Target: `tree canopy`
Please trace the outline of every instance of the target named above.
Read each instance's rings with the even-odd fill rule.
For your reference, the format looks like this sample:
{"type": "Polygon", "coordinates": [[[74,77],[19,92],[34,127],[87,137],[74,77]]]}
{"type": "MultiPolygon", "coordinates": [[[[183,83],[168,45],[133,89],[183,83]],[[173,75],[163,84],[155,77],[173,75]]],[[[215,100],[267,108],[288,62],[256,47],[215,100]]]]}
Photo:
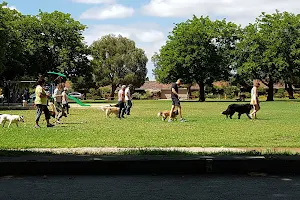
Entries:
{"type": "Polygon", "coordinates": [[[277,11],[272,14],[261,13],[263,14],[253,24],[249,24],[243,31],[242,38],[238,44],[236,53],[237,55],[237,68],[239,74],[246,74],[253,79],[259,79],[266,85],[269,87],[268,96],[267,101],[273,101],[273,84],[281,80],[285,81],[291,85],[294,79],[300,75],[299,57],[300,53],[299,49],[300,41],[300,19],[299,15],[295,15],[287,12],[281,13],[277,11]]]}
{"type": "Polygon", "coordinates": [[[44,74],[48,71],[55,71],[65,73],[71,78],[80,75],[84,75],[91,72],[89,62],[87,55],[89,54],[88,47],[84,41],[83,32],[86,26],[75,20],[68,14],[56,11],[49,13],[40,11],[38,15],[22,15],[20,12],[6,8],[6,2],[0,5],[0,77],[10,80],[26,78],[36,78],[40,74],[44,74]]]}
{"type": "Polygon", "coordinates": [[[95,79],[99,86],[111,85],[112,90],[111,93],[112,98],[117,87],[118,86],[124,84],[131,84],[135,87],[139,87],[144,84],[146,78],[147,72],[146,64],[148,60],[145,54],[144,50],[140,49],[135,46],[135,42],[127,38],[120,36],[110,35],[106,35],[96,41],[90,46],[91,54],[93,58],[92,63],[93,71],[95,79]]]}
{"type": "Polygon", "coordinates": [[[206,17],[197,18],[195,15],[193,18],[182,23],[176,24],[165,45],[160,50],[160,52],[155,54],[152,58],[155,66],[154,73],[157,80],[164,83],[174,81],[178,78],[182,78],[186,84],[190,84],[196,82],[200,88],[200,101],[205,101],[204,88],[204,84],[210,84],[214,81],[228,78],[232,69],[231,65],[233,57],[233,52],[237,39],[239,28],[236,24],[222,20],[213,21],[206,17]]]}

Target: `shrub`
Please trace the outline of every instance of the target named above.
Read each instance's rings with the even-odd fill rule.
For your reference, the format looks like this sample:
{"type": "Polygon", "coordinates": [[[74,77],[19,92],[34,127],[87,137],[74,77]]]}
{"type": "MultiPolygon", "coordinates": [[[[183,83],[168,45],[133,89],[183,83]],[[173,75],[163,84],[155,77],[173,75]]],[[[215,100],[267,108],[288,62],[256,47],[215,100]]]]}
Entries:
{"type": "Polygon", "coordinates": [[[99,89],[91,88],[89,90],[90,95],[88,95],[87,96],[88,99],[88,96],[92,99],[95,100],[101,99],[101,93],[99,89]]]}
{"type": "Polygon", "coordinates": [[[146,93],[142,94],[140,97],[140,99],[150,99],[152,97],[152,93],[150,91],[146,91],[146,93]]]}
{"type": "Polygon", "coordinates": [[[267,95],[267,89],[263,88],[264,87],[259,87],[258,90],[258,94],[261,95],[267,95]]]}
{"type": "Polygon", "coordinates": [[[251,98],[251,96],[250,92],[246,92],[243,94],[247,97],[245,98],[251,98]]]}
{"type": "Polygon", "coordinates": [[[105,97],[105,95],[110,94],[111,90],[111,88],[105,87],[100,87],[99,90],[102,97],[105,97]]]}
{"type": "Polygon", "coordinates": [[[191,93],[191,97],[192,96],[196,98],[198,98],[200,93],[199,91],[194,91],[191,93]]]}
{"type": "Polygon", "coordinates": [[[217,99],[222,95],[210,93],[206,95],[206,98],[215,99],[217,99]]]}
{"type": "Polygon", "coordinates": [[[288,97],[288,92],[286,92],[284,88],[279,88],[278,90],[274,95],[274,97],[279,98],[283,98],[288,97]]]}
{"type": "Polygon", "coordinates": [[[224,94],[226,94],[227,98],[233,98],[239,93],[239,89],[235,86],[227,86],[229,87],[224,87],[224,94]]]}
{"type": "Polygon", "coordinates": [[[133,92],[132,98],[135,99],[140,99],[142,95],[142,94],[135,92],[134,94],[133,92]]]}

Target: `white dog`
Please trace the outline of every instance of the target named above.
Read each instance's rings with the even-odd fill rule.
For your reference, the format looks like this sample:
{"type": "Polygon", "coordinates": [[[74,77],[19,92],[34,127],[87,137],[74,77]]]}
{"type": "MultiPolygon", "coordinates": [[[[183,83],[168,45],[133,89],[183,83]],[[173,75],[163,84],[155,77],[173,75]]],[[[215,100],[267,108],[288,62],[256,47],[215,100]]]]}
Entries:
{"type": "Polygon", "coordinates": [[[24,118],[23,116],[15,115],[3,114],[1,115],[0,116],[0,125],[1,123],[3,128],[7,120],[8,121],[9,121],[8,129],[10,127],[11,123],[16,123],[17,127],[19,122],[24,122],[24,118]]]}

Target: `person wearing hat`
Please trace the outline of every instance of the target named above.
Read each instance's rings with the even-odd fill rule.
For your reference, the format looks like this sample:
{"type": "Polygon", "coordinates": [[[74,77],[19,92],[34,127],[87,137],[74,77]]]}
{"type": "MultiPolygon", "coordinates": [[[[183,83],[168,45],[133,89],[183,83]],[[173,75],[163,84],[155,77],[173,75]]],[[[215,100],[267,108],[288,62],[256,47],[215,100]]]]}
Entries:
{"type": "Polygon", "coordinates": [[[125,114],[130,115],[130,110],[132,106],[132,97],[130,93],[130,88],[132,88],[132,84],[129,84],[127,88],[125,90],[125,99],[126,103],[125,114]]]}
{"type": "Polygon", "coordinates": [[[179,99],[178,91],[178,87],[182,84],[182,79],[178,79],[177,82],[172,84],[171,93],[172,105],[170,113],[168,122],[173,122],[173,120],[171,118],[172,114],[174,111],[175,107],[177,107],[179,112],[180,118],[180,122],[186,122],[186,121],[182,116],[182,111],[179,99]]]}
{"type": "Polygon", "coordinates": [[[125,111],[125,91],[126,85],[122,85],[122,86],[118,93],[118,105],[119,107],[118,118],[126,118],[124,117],[125,111]]]}

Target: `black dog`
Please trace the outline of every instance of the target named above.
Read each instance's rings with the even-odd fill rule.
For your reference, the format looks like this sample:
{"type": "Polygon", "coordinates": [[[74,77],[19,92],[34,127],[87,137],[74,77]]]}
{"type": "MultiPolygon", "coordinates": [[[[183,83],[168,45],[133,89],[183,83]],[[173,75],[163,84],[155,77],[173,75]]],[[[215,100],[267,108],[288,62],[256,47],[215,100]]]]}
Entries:
{"type": "Polygon", "coordinates": [[[235,112],[238,112],[238,119],[240,119],[240,117],[242,114],[246,114],[250,120],[251,119],[252,119],[250,115],[250,111],[252,110],[253,106],[254,105],[246,104],[232,104],[228,106],[227,110],[223,111],[222,114],[226,115],[227,119],[229,114],[230,119],[232,119],[232,115],[233,116],[235,112]]]}

